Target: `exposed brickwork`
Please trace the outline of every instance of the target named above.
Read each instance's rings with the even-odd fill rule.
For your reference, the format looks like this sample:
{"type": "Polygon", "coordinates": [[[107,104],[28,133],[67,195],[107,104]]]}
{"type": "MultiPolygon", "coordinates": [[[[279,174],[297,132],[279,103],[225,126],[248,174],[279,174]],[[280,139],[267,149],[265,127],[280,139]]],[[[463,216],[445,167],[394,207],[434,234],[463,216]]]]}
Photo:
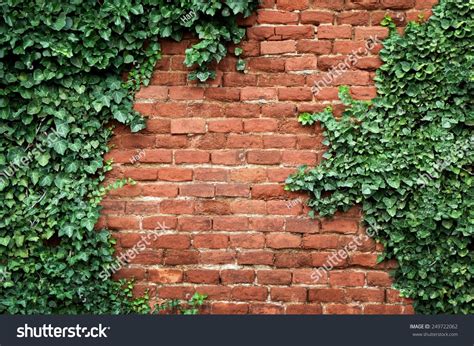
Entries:
{"type": "Polygon", "coordinates": [[[376,264],[376,258],[382,247],[369,240],[364,241],[317,281],[312,276],[315,267],[324,265],[333,253],[342,249],[364,232],[360,225],[360,211],[356,208],[331,220],[310,220],[303,202],[305,196],[284,192],[283,181],[301,164],[315,165],[321,160],[324,149],[320,129],[300,127],[295,117],[302,111],[319,111],[332,103],[339,112],[341,107],[337,100],[337,85],[349,84],[354,98],[369,99],[376,95],[373,85],[374,71],[380,64],[377,53],[381,46],[376,46],[345,73],[315,95],[310,88],[332,67],[345,60],[352,51],[365,46],[365,40],[374,35],[385,38],[387,31],[378,25],[386,12],[390,12],[400,26],[422,14],[429,15],[434,0],[265,0],[259,12],[241,23],[247,27],[247,40],[241,44],[247,65],[246,74],[235,71],[235,57],[228,56],[217,66],[217,79],[203,86],[186,80],[187,69],[183,66],[184,50],[192,41],[186,40],[179,43],[163,42],[163,58],[157,66],[151,85],[138,92],[136,107],[148,120],[148,129],[138,134],[131,134],[123,127],[118,128],[112,142],[116,146],[107,157],[116,161],[110,177],[132,177],[138,184],[113,191],[103,203],[104,209],[100,224],[116,231],[118,254],[134,247],[142,236],[157,229],[158,234],[116,277],[136,277],[138,293],[147,289],[163,298],[184,298],[196,291],[209,295],[205,313],[310,314],[412,313],[410,301],[399,298],[398,292],[392,289],[388,271],[395,263],[376,264]],[[167,229],[158,229],[158,223],[165,225],[167,229]]]}

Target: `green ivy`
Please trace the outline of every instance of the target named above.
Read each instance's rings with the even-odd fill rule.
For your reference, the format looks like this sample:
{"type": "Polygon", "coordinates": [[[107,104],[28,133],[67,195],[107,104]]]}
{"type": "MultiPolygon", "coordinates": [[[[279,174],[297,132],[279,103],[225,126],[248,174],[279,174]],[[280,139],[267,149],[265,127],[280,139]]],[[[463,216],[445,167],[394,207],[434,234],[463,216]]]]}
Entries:
{"type": "Polygon", "coordinates": [[[107,144],[113,133],[110,120],[129,125],[133,133],[145,127],[144,119],[132,109],[134,94],[141,84],[147,84],[156,61],[160,56],[159,38],[169,38],[179,41],[187,31],[194,34],[200,41],[186,51],[185,65],[196,68],[188,77],[204,81],[215,75],[207,66],[220,60],[227,54],[226,43],[239,43],[246,31],[235,23],[239,15],[248,16],[256,7],[256,0],[153,0],[31,0],[5,0],[1,2],[0,33],[0,313],[20,314],[45,313],[75,314],[84,313],[115,313],[146,312],[147,299],[132,300],[130,284],[100,279],[99,273],[114,262],[113,242],[107,230],[94,230],[100,211],[99,203],[109,189],[121,187],[128,181],[119,181],[108,187],[101,186],[105,172],[111,169],[111,162],[103,163],[103,156],[108,150],[107,144]],[[128,72],[128,80],[123,79],[124,72],[128,72]]]}
{"type": "Polygon", "coordinates": [[[347,107],[340,119],[335,119],[330,108],[319,114],[302,114],[299,121],[309,126],[319,121],[324,127],[325,143],[329,148],[320,165],[312,169],[303,168],[287,179],[287,189],[294,191],[307,191],[310,195],[309,206],[321,216],[329,216],[340,210],[346,211],[355,204],[362,204],[367,231],[379,233],[377,238],[386,248],[381,260],[395,258],[400,266],[394,272],[396,288],[400,289],[403,296],[413,298],[416,311],[420,313],[474,313],[473,292],[474,257],[473,248],[474,220],[473,155],[474,37],[474,1],[442,0],[426,24],[410,23],[403,36],[398,35],[393,24],[388,20],[391,32],[380,54],[384,64],[377,72],[376,80],[378,95],[372,102],[352,101],[347,88],[341,88],[340,98],[347,107]]]}

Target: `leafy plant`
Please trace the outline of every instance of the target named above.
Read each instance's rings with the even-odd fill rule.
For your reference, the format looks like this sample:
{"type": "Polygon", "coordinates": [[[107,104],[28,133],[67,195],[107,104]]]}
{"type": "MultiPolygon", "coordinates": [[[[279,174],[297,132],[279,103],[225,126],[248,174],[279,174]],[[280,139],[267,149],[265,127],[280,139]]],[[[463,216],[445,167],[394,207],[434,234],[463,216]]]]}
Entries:
{"type": "Polygon", "coordinates": [[[99,201],[110,188],[118,188],[129,181],[119,181],[108,187],[101,187],[105,172],[110,170],[110,162],[104,164],[103,156],[108,150],[107,143],[113,133],[110,120],[129,125],[133,133],[145,127],[144,119],[132,109],[135,91],[143,84],[147,84],[160,53],[159,38],[181,39],[186,31],[194,33],[200,41],[186,51],[186,65],[195,68],[190,77],[204,81],[213,76],[208,64],[221,60],[227,53],[226,42],[238,43],[246,32],[236,24],[237,15],[249,15],[256,8],[256,1],[245,0],[211,1],[189,0],[108,0],[32,1],[6,0],[1,2],[0,33],[0,205],[0,271],[5,274],[0,282],[0,313],[20,314],[47,313],[71,314],[88,313],[120,313],[143,312],[146,308],[142,299],[132,300],[129,284],[99,279],[99,273],[113,262],[113,242],[107,230],[94,230],[100,211],[99,201]],[[180,19],[191,11],[195,14],[185,21],[180,19]]]}
{"type": "Polygon", "coordinates": [[[319,122],[323,125],[328,150],[319,166],[309,169],[304,167],[287,179],[287,189],[293,191],[306,191],[310,194],[309,206],[321,216],[329,216],[340,210],[346,211],[354,204],[362,204],[367,231],[378,229],[378,239],[386,247],[382,259],[395,258],[400,266],[394,272],[396,288],[400,289],[403,296],[413,298],[416,311],[420,313],[474,313],[473,286],[474,262],[473,244],[474,226],[473,150],[474,40],[474,5],[473,1],[441,0],[429,21],[424,24],[410,23],[403,36],[398,35],[392,22],[385,20],[392,32],[380,54],[384,64],[377,72],[376,80],[378,95],[372,102],[351,100],[348,88],[341,88],[340,98],[347,107],[341,118],[336,120],[330,108],[318,114],[302,114],[299,119],[302,124],[309,125],[319,122]]]}
{"type": "Polygon", "coordinates": [[[166,313],[171,314],[194,315],[199,314],[199,308],[203,305],[208,296],[197,293],[195,293],[189,300],[185,301],[175,299],[166,301],[164,303],[155,305],[152,310],[152,314],[166,313]]]}

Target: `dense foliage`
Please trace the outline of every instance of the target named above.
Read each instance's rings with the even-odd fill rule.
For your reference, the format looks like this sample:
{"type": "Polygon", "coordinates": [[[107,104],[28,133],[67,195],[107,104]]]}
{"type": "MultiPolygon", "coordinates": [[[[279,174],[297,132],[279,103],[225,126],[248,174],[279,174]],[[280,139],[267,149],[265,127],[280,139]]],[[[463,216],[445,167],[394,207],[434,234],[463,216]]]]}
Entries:
{"type": "Polygon", "coordinates": [[[383,258],[395,258],[400,266],[395,272],[396,287],[400,289],[403,295],[414,299],[416,311],[420,313],[474,313],[473,286],[474,263],[473,242],[474,229],[473,144],[474,107],[474,5],[473,1],[442,0],[434,11],[434,16],[425,24],[411,23],[402,37],[397,34],[390,20],[384,20],[392,29],[392,34],[385,42],[381,55],[384,65],[379,69],[376,77],[378,96],[371,102],[355,101],[350,98],[347,88],[341,90],[340,97],[347,108],[340,119],[335,119],[330,109],[318,114],[301,114],[300,121],[307,126],[319,121],[324,127],[329,148],[321,165],[309,170],[303,168],[287,180],[288,188],[294,191],[308,191],[311,198],[308,204],[322,216],[332,215],[336,210],[346,210],[358,202],[362,205],[367,229],[373,232],[378,231],[378,238],[386,248],[383,258]]]}
{"type": "Polygon", "coordinates": [[[127,313],[147,309],[145,300],[130,300],[130,286],[99,278],[99,273],[113,262],[113,245],[107,230],[95,231],[94,226],[99,217],[101,197],[111,188],[121,187],[127,181],[120,181],[108,187],[99,186],[111,164],[102,162],[113,129],[108,125],[113,119],[130,126],[133,132],[145,128],[143,118],[132,110],[134,93],[141,83],[146,83],[160,54],[158,38],[180,40],[185,32],[193,32],[200,41],[187,51],[185,64],[196,68],[189,78],[204,81],[214,74],[207,67],[225,56],[227,42],[238,43],[246,31],[235,24],[237,15],[249,15],[256,5],[254,0],[172,0],[67,0],[4,0],[0,5],[0,129],[0,313],[127,313]],[[127,82],[122,79],[124,71],[129,71],[127,82]]]}

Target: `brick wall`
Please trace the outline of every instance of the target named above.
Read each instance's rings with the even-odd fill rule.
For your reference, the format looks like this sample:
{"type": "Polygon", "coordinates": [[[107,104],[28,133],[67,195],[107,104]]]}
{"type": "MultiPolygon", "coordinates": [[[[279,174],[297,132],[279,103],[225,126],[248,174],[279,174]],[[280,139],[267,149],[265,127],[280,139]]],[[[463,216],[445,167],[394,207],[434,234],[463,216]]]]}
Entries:
{"type": "Polygon", "coordinates": [[[138,184],[115,191],[103,202],[104,208],[100,223],[115,231],[118,255],[134,248],[143,236],[155,231],[158,235],[148,238],[146,249],[141,248],[131,262],[114,276],[137,279],[137,294],[146,289],[162,298],[185,298],[196,291],[209,295],[205,311],[212,313],[367,313],[412,313],[410,302],[399,298],[398,292],[392,289],[388,271],[395,263],[376,264],[376,257],[382,248],[369,239],[363,242],[317,281],[311,276],[315,268],[327,263],[329,257],[365,232],[360,225],[360,210],[356,208],[333,219],[310,220],[304,205],[305,196],[284,192],[284,179],[301,164],[316,165],[324,152],[320,129],[301,127],[295,119],[300,112],[321,110],[329,104],[341,111],[337,98],[337,85],[348,84],[355,98],[366,99],[376,95],[373,83],[374,71],[380,64],[377,45],[353,64],[350,69],[315,94],[310,89],[333,66],[345,60],[352,51],[364,46],[371,36],[386,37],[386,30],[378,25],[386,12],[390,12],[400,26],[424,13],[428,16],[433,0],[264,0],[258,13],[242,22],[247,28],[247,39],[241,45],[247,66],[245,74],[235,71],[236,57],[227,57],[217,67],[217,79],[204,85],[186,81],[187,70],[183,65],[184,51],[192,42],[189,38],[179,43],[162,42],[164,56],[157,66],[150,86],[142,89],[137,96],[136,109],[149,119],[147,130],[132,135],[123,127],[118,128],[112,142],[115,146],[107,158],[113,158],[115,163],[109,178],[132,177],[138,184]]]}

